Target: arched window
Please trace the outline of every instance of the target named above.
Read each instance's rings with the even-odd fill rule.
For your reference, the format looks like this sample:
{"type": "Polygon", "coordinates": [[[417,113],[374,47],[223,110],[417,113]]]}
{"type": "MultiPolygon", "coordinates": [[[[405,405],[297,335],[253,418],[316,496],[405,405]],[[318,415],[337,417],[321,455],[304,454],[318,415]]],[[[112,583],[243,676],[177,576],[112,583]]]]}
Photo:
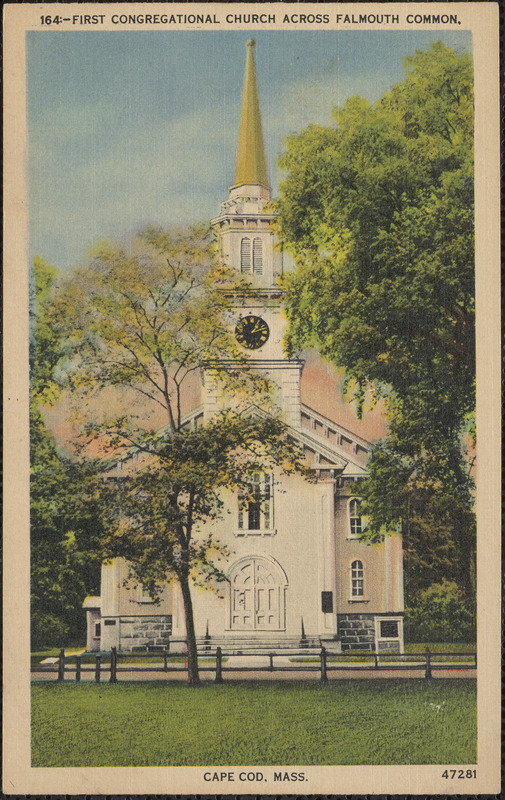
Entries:
{"type": "Polygon", "coordinates": [[[359,560],[354,560],[351,565],[351,598],[364,597],[364,572],[363,563],[359,560]]]}
{"type": "Polygon", "coordinates": [[[256,237],[253,241],[253,273],[259,275],[263,274],[262,242],[260,238],[256,237]]]}
{"type": "Polygon", "coordinates": [[[251,272],[251,243],[250,239],[246,237],[241,240],[241,250],[240,254],[241,260],[241,272],[246,273],[251,272]]]}
{"type": "Polygon", "coordinates": [[[361,503],[358,499],[351,499],[349,505],[349,512],[350,534],[352,536],[358,536],[361,534],[362,530],[361,503]]]}

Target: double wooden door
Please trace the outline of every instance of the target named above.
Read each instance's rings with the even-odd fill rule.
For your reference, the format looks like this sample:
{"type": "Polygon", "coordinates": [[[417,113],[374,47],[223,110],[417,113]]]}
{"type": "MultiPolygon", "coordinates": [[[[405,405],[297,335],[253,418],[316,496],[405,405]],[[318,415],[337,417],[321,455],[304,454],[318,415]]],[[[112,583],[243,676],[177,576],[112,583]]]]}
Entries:
{"type": "Polygon", "coordinates": [[[284,596],[285,588],[281,583],[275,567],[266,560],[256,557],[241,563],[235,571],[231,583],[231,628],[237,630],[279,630],[284,628],[284,596]]]}

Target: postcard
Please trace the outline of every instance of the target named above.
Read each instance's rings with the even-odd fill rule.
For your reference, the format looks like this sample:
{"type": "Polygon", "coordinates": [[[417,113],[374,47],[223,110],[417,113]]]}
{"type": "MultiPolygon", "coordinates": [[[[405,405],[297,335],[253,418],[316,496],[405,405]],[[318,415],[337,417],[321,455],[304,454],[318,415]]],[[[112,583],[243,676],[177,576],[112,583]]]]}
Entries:
{"type": "Polygon", "coordinates": [[[495,794],[500,791],[500,423],[498,6],[494,3],[63,3],[5,4],[5,410],[4,793],[8,794],[408,795],[495,794]]]}

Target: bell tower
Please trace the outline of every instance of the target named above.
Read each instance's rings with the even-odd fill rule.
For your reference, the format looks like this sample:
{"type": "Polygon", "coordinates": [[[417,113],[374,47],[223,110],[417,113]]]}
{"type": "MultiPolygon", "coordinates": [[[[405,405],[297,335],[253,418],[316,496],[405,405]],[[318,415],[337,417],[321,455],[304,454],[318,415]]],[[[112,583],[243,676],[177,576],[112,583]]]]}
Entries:
{"type": "Polygon", "coordinates": [[[248,40],[247,45],[246,65],[234,180],[233,185],[229,187],[229,197],[221,206],[221,214],[211,222],[218,236],[221,259],[239,273],[255,287],[270,288],[276,286],[276,279],[282,272],[282,252],[270,225],[276,216],[267,210],[271,195],[258,96],[254,55],[255,40],[248,40]]]}
{"type": "MultiPolygon", "coordinates": [[[[245,73],[234,181],[229,188],[228,198],[221,205],[220,215],[211,221],[216,234],[220,259],[250,284],[250,290],[234,297],[235,334],[238,342],[249,356],[248,361],[253,368],[268,376],[278,388],[275,400],[281,408],[285,421],[293,427],[300,428],[300,377],[304,362],[296,359],[287,359],[282,345],[284,326],[282,311],[283,290],[278,284],[278,279],[289,266],[282,250],[282,244],[276,236],[272,226],[275,216],[269,208],[271,194],[258,95],[254,53],[255,41],[248,40],[245,73]]],[[[212,391],[208,386],[206,406],[213,404],[212,391]]]]}

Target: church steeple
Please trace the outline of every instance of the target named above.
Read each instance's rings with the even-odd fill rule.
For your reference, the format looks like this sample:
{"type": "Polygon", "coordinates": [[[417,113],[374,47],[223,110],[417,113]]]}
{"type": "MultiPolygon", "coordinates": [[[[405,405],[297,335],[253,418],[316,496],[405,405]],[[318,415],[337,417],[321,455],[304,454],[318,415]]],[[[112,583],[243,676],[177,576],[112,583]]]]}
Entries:
{"type": "MultiPolygon", "coordinates": [[[[291,269],[290,258],[286,258],[273,226],[277,214],[270,206],[271,197],[258,98],[254,57],[254,40],[247,41],[247,55],[234,184],[229,187],[228,197],[221,205],[220,215],[212,220],[221,261],[242,277],[246,285],[234,294],[231,309],[234,318],[230,325],[238,343],[249,357],[248,362],[277,387],[272,396],[272,402],[281,410],[285,420],[293,427],[301,428],[300,395],[300,378],[303,362],[297,359],[288,359],[283,348],[284,321],[281,308],[284,291],[279,285],[278,279],[286,269],[291,269]]],[[[206,375],[205,394],[205,414],[211,415],[221,407],[229,407],[230,397],[221,395],[218,384],[206,375]]]]}
{"type": "Polygon", "coordinates": [[[242,105],[236,163],[234,182],[234,187],[242,185],[260,185],[270,190],[258,96],[254,55],[255,40],[250,39],[247,43],[247,53],[242,105]]]}
{"type": "Polygon", "coordinates": [[[257,289],[274,289],[279,294],[277,279],[284,269],[283,249],[279,246],[273,227],[276,214],[269,206],[271,199],[271,189],[269,181],[258,96],[254,55],[255,40],[248,40],[247,53],[234,182],[229,188],[228,197],[221,205],[221,214],[211,221],[216,234],[220,257],[230,267],[243,275],[257,289]]]}

